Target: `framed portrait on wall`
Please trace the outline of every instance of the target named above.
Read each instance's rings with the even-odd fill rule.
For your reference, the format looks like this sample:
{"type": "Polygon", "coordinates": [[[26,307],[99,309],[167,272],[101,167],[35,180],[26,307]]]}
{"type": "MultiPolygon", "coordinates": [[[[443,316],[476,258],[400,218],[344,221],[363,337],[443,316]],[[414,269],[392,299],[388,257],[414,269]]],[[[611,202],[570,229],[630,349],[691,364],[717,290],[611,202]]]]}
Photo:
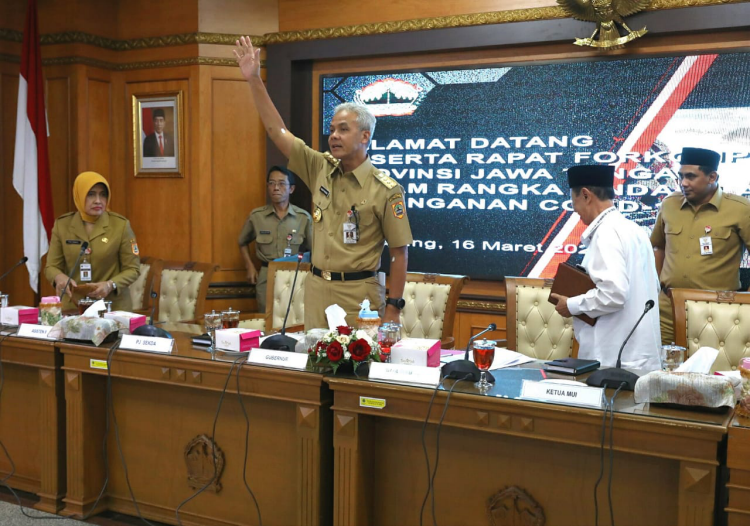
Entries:
{"type": "Polygon", "coordinates": [[[182,126],[183,118],[182,92],[140,95],[136,94],[132,96],[133,120],[134,173],[136,177],[183,177],[183,159],[184,159],[182,126]]]}

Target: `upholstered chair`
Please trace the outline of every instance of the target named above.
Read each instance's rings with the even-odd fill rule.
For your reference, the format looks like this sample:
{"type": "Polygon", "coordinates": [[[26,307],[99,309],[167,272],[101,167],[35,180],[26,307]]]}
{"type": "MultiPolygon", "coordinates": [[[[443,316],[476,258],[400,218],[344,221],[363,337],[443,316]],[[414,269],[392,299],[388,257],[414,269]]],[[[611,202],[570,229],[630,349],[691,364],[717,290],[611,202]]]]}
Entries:
{"type": "Polygon", "coordinates": [[[403,295],[406,302],[400,316],[402,327],[402,337],[440,339],[442,348],[450,348],[454,346],[453,328],[457,304],[459,298],[467,277],[459,275],[427,274],[423,273],[408,273],[403,295]]]}
{"type": "Polygon", "coordinates": [[[736,370],[740,360],[750,356],[750,293],[727,291],[712,291],[692,289],[671,289],[674,314],[675,343],[687,348],[688,358],[701,347],[706,346],[718,349],[719,353],[710,371],[721,371],[736,370]]]}
{"type": "Polygon", "coordinates": [[[140,258],[140,274],[136,281],[129,286],[128,290],[131,296],[133,310],[145,314],[149,314],[152,303],[150,294],[155,284],[154,282],[156,278],[161,272],[163,260],[146,256],[140,258]]]}
{"type": "Polygon", "coordinates": [[[534,278],[506,277],[507,325],[507,348],[540,360],[550,360],[572,356],[574,352],[574,337],[572,323],[572,318],[564,318],[556,312],[555,306],[548,301],[553,280],[549,280],[534,278]]]}
{"type": "MultiPolygon", "coordinates": [[[[268,273],[267,296],[266,303],[267,307],[266,332],[271,332],[282,327],[291,293],[297,262],[277,261],[269,262],[268,273]]],[[[294,293],[287,323],[287,329],[294,328],[304,325],[304,287],[307,277],[310,273],[312,266],[308,263],[301,263],[295,286],[294,293]]]]}
{"type": "Polygon", "coordinates": [[[205,311],[205,305],[208,288],[215,268],[214,264],[195,262],[187,262],[165,261],[158,279],[158,288],[159,292],[157,320],[164,322],[173,322],[201,320],[205,311]]]}

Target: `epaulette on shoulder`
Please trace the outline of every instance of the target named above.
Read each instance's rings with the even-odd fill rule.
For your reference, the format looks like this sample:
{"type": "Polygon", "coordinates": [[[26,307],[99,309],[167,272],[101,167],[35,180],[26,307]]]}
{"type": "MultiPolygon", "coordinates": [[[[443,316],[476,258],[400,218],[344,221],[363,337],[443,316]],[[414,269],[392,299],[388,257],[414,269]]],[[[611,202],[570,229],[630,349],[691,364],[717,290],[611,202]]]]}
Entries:
{"type": "Polygon", "coordinates": [[[729,199],[729,200],[737,202],[744,205],[750,205],[750,201],[747,197],[735,194],[729,193],[728,192],[723,194],[723,197],[729,199]]]}
{"type": "Polygon", "coordinates": [[[395,180],[390,177],[382,172],[375,173],[375,177],[389,190],[397,186],[399,184],[395,180]]]}
{"type": "Polygon", "coordinates": [[[333,166],[333,167],[337,167],[341,163],[340,159],[336,159],[330,152],[324,152],[323,155],[327,162],[333,166]]]}
{"type": "Polygon", "coordinates": [[[253,214],[265,212],[269,209],[267,208],[271,205],[263,205],[263,206],[256,208],[251,211],[251,215],[253,214]]]}
{"type": "Polygon", "coordinates": [[[63,214],[57,218],[58,220],[73,216],[76,212],[74,211],[72,212],[70,212],[63,214]]]}
{"type": "Polygon", "coordinates": [[[127,218],[124,216],[114,212],[109,211],[109,215],[112,217],[114,217],[122,220],[127,221],[127,218]]]}

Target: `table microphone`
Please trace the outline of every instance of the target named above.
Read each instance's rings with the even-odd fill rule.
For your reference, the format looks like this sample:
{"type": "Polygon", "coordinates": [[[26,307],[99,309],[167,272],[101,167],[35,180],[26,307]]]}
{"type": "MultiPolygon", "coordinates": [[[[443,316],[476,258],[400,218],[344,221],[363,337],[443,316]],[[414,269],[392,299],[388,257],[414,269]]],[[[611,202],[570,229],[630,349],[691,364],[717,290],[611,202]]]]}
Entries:
{"type": "Polygon", "coordinates": [[[299,269],[304,255],[300,252],[297,256],[297,262],[288,304],[283,324],[279,334],[276,334],[265,339],[259,347],[266,349],[294,352],[298,340],[285,335],[286,325],[294,294],[299,269]]]}
{"type": "Polygon", "coordinates": [[[6,272],[1,276],[0,277],[0,282],[14,270],[18,267],[24,264],[28,261],[28,257],[23,257],[22,259],[15,264],[6,272]]]}
{"type": "MultiPolygon", "coordinates": [[[[480,381],[480,371],[474,362],[469,359],[469,349],[474,340],[485,333],[496,330],[496,323],[491,323],[486,329],[471,337],[466,347],[464,359],[453,361],[444,365],[441,369],[441,376],[445,378],[452,378],[457,380],[464,379],[476,382],[480,381]]],[[[487,371],[486,376],[487,382],[494,382],[494,377],[487,371]]]]}
{"type": "Polygon", "coordinates": [[[150,315],[149,324],[140,326],[131,333],[135,335],[173,339],[173,337],[169,332],[164,329],[154,325],[154,315],[157,303],[155,302],[158,295],[152,288],[150,295],[153,304],[150,315]]]}
{"type": "MultiPolygon", "coordinates": [[[[80,259],[87,249],[89,245],[89,242],[83,242],[80,249],[79,253],[70,273],[69,273],[67,282],[62,290],[62,295],[63,297],[66,291],[78,264],[80,259]]],[[[72,290],[71,292],[71,302],[72,300],[72,290]]]]}
{"type": "Polygon", "coordinates": [[[589,376],[586,381],[587,385],[599,387],[611,388],[618,389],[622,384],[624,390],[634,391],[636,381],[639,377],[635,374],[621,368],[621,356],[625,346],[645,315],[654,307],[655,303],[653,300],[648,300],[645,305],[645,309],[628,335],[620,348],[615,368],[600,369],[589,376]]]}

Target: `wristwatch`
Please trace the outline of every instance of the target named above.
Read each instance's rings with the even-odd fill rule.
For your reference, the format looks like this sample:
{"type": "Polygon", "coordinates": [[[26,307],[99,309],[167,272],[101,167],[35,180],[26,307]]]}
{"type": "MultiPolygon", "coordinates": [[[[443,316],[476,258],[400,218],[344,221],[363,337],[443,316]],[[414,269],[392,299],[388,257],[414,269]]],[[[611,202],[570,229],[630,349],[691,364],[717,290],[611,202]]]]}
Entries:
{"type": "Polygon", "coordinates": [[[112,290],[114,293],[117,289],[117,286],[115,282],[112,280],[110,280],[111,286],[112,286],[112,290]]]}
{"type": "Polygon", "coordinates": [[[395,307],[399,310],[403,309],[405,305],[405,300],[402,298],[389,298],[385,301],[386,305],[391,305],[395,307]]]}

